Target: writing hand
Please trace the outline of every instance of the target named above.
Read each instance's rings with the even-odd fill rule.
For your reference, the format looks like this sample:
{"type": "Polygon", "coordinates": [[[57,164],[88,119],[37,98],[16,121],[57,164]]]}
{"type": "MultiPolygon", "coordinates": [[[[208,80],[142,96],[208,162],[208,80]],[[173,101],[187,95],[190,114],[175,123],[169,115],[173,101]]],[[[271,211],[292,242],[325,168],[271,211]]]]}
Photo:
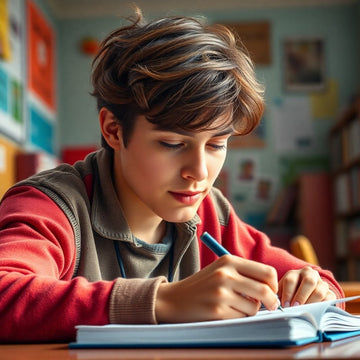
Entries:
{"type": "Polygon", "coordinates": [[[230,255],[224,255],[197,273],[179,282],[160,284],[157,294],[155,309],[157,322],[186,322],[212,320],[243,317],[256,314],[262,303],[268,310],[276,310],[279,304],[276,294],[278,287],[276,270],[270,266],[230,255]]]}
{"type": "Polygon", "coordinates": [[[291,270],[287,272],[279,282],[279,297],[283,307],[294,306],[304,304],[336,299],[336,295],[329,289],[328,283],[322,280],[318,272],[309,266],[303,268],[298,270],[291,270]]]}

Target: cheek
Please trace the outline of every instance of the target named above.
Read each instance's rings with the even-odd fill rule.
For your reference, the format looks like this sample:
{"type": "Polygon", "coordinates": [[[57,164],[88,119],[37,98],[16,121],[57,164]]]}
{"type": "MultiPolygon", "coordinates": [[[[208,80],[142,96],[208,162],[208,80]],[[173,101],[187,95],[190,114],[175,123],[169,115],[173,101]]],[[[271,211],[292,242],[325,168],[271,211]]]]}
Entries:
{"type": "Polygon", "coordinates": [[[226,154],[218,158],[212,159],[212,160],[208,162],[208,169],[209,177],[209,181],[214,182],[215,180],[218,176],[223,167],[225,161],[226,155],[226,154]]]}
{"type": "Polygon", "coordinates": [[[169,179],[173,178],[174,166],[168,160],[158,156],[148,156],[143,153],[139,154],[134,154],[134,156],[129,159],[125,165],[125,169],[128,169],[128,175],[134,178],[137,183],[142,183],[143,186],[148,189],[152,186],[156,185],[159,186],[164,183],[169,179]]]}

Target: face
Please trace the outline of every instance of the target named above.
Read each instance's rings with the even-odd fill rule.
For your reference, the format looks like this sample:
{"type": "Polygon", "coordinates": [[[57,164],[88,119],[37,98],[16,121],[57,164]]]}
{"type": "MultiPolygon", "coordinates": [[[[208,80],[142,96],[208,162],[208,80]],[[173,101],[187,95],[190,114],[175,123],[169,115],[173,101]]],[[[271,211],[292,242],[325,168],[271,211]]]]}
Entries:
{"type": "MultiPolygon", "coordinates": [[[[226,149],[227,141],[232,132],[231,128],[222,131],[180,132],[159,130],[143,116],[139,116],[132,134],[126,147],[122,147],[114,152],[114,163],[116,187],[126,215],[130,212],[138,214],[138,218],[145,219],[149,217],[154,217],[171,222],[184,222],[192,219],[202,201],[210,190],[223,165],[226,155],[226,149]]],[[[218,119],[219,125],[223,122],[218,119]]]]}

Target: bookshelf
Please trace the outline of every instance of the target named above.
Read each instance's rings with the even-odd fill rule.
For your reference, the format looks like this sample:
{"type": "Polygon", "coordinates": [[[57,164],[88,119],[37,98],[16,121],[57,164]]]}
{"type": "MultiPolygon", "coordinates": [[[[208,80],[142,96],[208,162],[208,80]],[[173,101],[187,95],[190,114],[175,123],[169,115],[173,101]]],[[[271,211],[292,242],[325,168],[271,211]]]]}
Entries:
{"type": "Polygon", "coordinates": [[[334,200],[335,205],[334,208],[335,246],[338,270],[338,278],[341,280],[360,280],[360,96],[358,96],[340,116],[338,120],[331,130],[330,135],[331,164],[332,172],[334,200]]]}

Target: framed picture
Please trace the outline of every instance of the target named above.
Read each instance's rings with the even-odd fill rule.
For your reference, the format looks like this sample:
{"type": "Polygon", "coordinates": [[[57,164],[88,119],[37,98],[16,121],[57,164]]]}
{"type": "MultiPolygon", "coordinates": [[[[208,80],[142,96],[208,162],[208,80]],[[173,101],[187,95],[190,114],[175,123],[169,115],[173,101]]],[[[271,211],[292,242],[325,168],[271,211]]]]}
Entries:
{"type": "Polygon", "coordinates": [[[256,65],[270,65],[272,61],[271,46],[271,26],[270,22],[266,21],[257,21],[253,22],[231,23],[223,23],[230,29],[236,34],[237,34],[249,52],[252,59],[256,65]]]}
{"type": "Polygon", "coordinates": [[[27,12],[28,14],[27,31],[28,37],[28,67],[29,71],[28,76],[29,89],[34,94],[52,111],[55,112],[56,108],[55,63],[55,35],[52,27],[40,10],[32,1],[28,0],[27,4],[28,6],[27,12]]]}
{"type": "Polygon", "coordinates": [[[325,89],[325,65],[324,42],[322,38],[315,37],[311,38],[300,37],[298,38],[289,38],[284,40],[283,48],[284,56],[284,85],[286,91],[317,91],[325,89]]]}

